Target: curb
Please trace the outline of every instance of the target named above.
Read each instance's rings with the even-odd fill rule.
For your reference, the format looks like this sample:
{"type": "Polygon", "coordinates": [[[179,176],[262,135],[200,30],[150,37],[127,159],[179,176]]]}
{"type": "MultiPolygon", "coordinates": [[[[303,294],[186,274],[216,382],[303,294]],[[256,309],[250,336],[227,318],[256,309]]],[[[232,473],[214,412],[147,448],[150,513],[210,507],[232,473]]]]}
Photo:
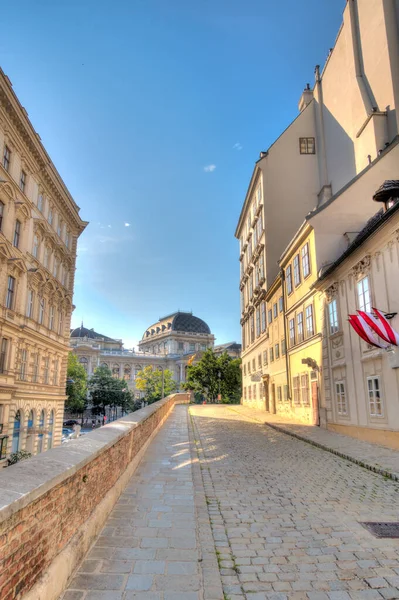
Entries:
{"type": "Polygon", "coordinates": [[[302,441],[343,458],[357,465],[370,471],[395,481],[399,481],[399,476],[384,469],[365,462],[330,447],[319,442],[314,441],[310,439],[288,430],[280,426],[265,421],[264,424],[273,429],[302,441]]]}

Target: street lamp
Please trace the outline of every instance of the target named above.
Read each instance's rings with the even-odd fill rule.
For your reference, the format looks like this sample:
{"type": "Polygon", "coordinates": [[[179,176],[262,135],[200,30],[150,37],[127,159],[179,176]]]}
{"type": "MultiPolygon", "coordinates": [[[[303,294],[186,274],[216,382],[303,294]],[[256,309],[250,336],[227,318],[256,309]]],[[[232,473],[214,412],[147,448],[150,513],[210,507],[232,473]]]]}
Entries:
{"type": "Polygon", "coordinates": [[[221,373],[222,372],[218,371],[219,386],[218,401],[220,401],[221,397],[220,399],[221,391],[221,373]]]}

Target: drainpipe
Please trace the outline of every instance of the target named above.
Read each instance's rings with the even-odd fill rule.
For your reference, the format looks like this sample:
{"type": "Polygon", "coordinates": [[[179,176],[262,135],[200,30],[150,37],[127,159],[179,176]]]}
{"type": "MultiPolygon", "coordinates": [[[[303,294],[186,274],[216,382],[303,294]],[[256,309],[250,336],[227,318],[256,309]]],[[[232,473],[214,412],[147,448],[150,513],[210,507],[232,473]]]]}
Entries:
{"type": "Polygon", "coordinates": [[[283,269],[281,269],[280,274],[282,286],[283,309],[284,323],[284,332],[286,347],[286,352],[285,357],[286,363],[287,383],[287,387],[288,397],[290,401],[292,401],[291,390],[291,379],[290,364],[288,350],[287,324],[286,319],[286,306],[285,283],[285,273],[283,269]]]}
{"type": "Polygon", "coordinates": [[[395,5],[395,0],[383,0],[382,4],[384,15],[389,59],[391,68],[390,73],[392,80],[392,84],[394,96],[394,110],[396,125],[396,134],[399,134],[399,31],[398,14],[397,16],[395,5]]]}
{"type": "Polygon", "coordinates": [[[367,116],[369,116],[378,109],[374,105],[371,96],[371,90],[369,90],[364,78],[364,72],[360,48],[359,37],[359,27],[356,0],[348,0],[352,40],[352,45],[355,69],[356,78],[367,116]]]}
{"type": "Polygon", "coordinates": [[[321,189],[322,189],[329,185],[328,177],[328,173],[326,151],[325,131],[324,120],[324,114],[323,110],[324,106],[323,93],[322,82],[320,74],[320,69],[319,65],[316,65],[315,70],[315,82],[318,87],[318,96],[319,100],[317,103],[319,113],[320,125],[320,140],[322,160],[321,169],[321,189]]]}

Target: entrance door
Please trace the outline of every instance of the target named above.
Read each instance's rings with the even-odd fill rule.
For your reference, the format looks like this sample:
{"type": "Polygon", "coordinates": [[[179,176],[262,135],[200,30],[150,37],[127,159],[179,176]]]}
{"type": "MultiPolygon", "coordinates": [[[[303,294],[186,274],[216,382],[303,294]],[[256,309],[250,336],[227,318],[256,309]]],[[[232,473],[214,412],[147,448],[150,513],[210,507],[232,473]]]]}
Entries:
{"type": "Polygon", "coordinates": [[[272,414],[276,414],[276,390],[274,382],[272,385],[272,411],[271,409],[272,414]]]}
{"type": "Polygon", "coordinates": [[[318,426],[319,424],[319,412],[318,391],[318,385],[316,381],[312,381],[312,424],[318,426]]]}

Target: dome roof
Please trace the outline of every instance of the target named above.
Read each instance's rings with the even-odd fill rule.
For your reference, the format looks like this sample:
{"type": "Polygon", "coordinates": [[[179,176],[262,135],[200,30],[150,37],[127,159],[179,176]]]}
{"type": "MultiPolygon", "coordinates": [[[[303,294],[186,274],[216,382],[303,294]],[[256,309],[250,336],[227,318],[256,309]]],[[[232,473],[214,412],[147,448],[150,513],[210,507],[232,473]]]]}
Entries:
{"type": "Polygon", "coordinates": [[[211,333],[209,326],[201,319],[190,313],[179,311],[170,315],[160,318],[158,322],[152,325],[145,331],[142,339],[144,340],[149,338],[150,336],[169,331],[192,333],[206,334],[210,335],[211,333]]]}
{"type": "Polygon", "coordinates": [[[83,322],[80,327],[71,330],[70,335],[71,338],[83,338],[98,339],[102,339],[108,341],[116,341],[112,338],[110,338],[102,334],[95,332],[94,329],[89,329],[83,326],[83,322]]]}

